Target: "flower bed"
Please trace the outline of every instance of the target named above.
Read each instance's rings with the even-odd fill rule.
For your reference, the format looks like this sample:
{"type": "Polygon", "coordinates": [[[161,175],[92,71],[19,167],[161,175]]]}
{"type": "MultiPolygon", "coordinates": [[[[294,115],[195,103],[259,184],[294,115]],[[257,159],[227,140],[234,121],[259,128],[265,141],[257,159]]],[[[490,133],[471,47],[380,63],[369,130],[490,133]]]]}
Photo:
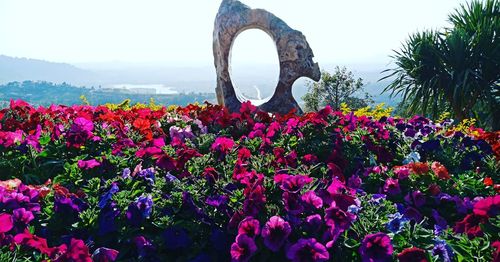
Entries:
{"type": "Polygon", "coordinates": [[[473,127],[458,131],[448,119],[436,123],[424,118],[400,119],[385,116],[379,119],[326,109],[299,117],[293,115],[275,116],[255,111],[255,107],[245,103],[240,113],[231,115],[224,107],[211,105],[201,106],[193,105],[172,110],[141,108],[128,109],[84,106],[35,108],[22,101],[12,101],[10,107],[0,111],[0,260],[103,261],[288,261],[433,261],[491,261],[499,258],[500,201],[499,186],[500,133],[490,133],[473,127]]]}

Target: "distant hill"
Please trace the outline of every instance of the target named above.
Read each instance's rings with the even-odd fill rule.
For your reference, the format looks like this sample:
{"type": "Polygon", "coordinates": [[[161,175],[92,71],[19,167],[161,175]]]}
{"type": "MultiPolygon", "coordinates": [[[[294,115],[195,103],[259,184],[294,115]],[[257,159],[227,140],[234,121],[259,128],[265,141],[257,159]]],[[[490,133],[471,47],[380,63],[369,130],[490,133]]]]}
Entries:
{"type": "Polygon", "coordinates": [[[98,78],[98,74],[97,73],[81,69],[69,64],[63,63],[57,63],[34,59],[21,58],[11,57],[3,55],[0,55],[0,84],[4,84],[9,82],[30,80],[35,81],[46,81],[59,83],[64,82],[71,82],[72,84],[83,85],[90,84],[98,78]]]}

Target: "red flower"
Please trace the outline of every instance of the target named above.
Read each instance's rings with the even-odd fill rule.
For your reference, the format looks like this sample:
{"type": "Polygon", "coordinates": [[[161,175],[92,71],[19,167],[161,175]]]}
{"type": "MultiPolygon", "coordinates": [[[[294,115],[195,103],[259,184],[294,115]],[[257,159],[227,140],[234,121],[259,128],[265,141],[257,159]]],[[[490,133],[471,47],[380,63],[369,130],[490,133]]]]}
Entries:
{"type": "Polygon", "coordinates": [[[417,162],[413,162],[415,163],[410,163],[409,166],[410,168],[415,174],[420,175],[427,173],[429,171],[429,167],[427,163],[417,162]]]}
{"type": "Polygon", "coordinates": [[[37,250],[43,254],[47,254],[48,255],[52,253],[52,249],[48,247],[46,239],[33,235],[27,230],[25,230],[24,233],[17,234],[14,238],[14,243],[20,245],[27,246],[37,250]]]}
{"type": "Polygon", "coordinates": [[[445,166],[441,164],[438,162],[433,162],[431,166],[431,168],[436,176],[441,179],[446,180],[451,178],[448,171],[445,166]]]}
{"type": "Polygon", "coordinates": [[[427,262],[428,260],[426,251],[422,249],[414,247],[410,248],[407,248],[397,255],[398,260],[402,262],[427,262]]]}
{"type": "Polygon", "coordinates": [[[485,178],[484,178],[483,182],[485,186],[493,186],[494,182],[493,184],[493,181],[491,177],[487,177],[485,178]]]}
{"type": "Polygon", "coordinates": [[[90,256],[88,247],[86,246],[82,240],[80,240],[72,238],[69,247],[65,253],[53,261],[58,262],[68,261],[79,262],[92,262],[91,256],[90,256]]]}
{"type": "Polygon", "coordinates": [[[471,239],[475,237],[479,237],[484,235],[483,231],[481,229],[480,225],[483,224],[487,223],[488,219],[488,217],[486,216],[482,216],[474,214],[469,214],[461,221],[457,222],[454,228],[455,233],[466,233],[469,238],[471,239]]]}

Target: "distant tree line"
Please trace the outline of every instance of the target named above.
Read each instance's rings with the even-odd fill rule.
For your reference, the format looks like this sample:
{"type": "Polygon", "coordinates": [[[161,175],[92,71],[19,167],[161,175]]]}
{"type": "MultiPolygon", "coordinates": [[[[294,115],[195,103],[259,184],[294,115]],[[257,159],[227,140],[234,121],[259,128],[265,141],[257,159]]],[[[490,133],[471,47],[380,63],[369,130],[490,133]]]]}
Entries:
{"type": "Polygon", "coordinates": [[[205,101],[214,102],[215,98],[215,94],[211,93],[194,93],[196,92],[173,94],[159,94],[155,95],[151,94],[140,94],[121,89],[114,90],[97,88],[92,87],[90,88],[73,86],[66,83],[57,84],[43,81],[25,81],[23,82],[11,82],[4,85],[0,85],[0,106],[6,106],[11,99],[21,99],[35,105],[47,106],[51,104],[60,104],[69,105],[82,104],[81,95],[85,96],[88,101],[91,105],[101,105],[107,103],[120,103],[126,99],[130,99],[132,103],[150,103],[150,98],[154,98],[156,104],[167,105],[185,105],[196,102],[202,103],[205,101]]]}

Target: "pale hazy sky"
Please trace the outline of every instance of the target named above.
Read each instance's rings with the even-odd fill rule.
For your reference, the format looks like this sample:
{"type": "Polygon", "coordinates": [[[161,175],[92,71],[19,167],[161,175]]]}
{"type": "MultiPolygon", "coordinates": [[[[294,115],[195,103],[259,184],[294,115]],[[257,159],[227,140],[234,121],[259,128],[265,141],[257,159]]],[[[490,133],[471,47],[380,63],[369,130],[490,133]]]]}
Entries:
{"type": "MultiPolygon", "coordinates": [[[[213,65],[212,40],[213,22],[221,0],[0,0],[0,54],[41,59],[52,61],[77,63],[114,61],[138,63],[157,63],[191,65],[213,65]]],[[[397,49],[410,33],[424,29],[439,28],[447,25],[447,14],[467,0],[257,0],[242,0],[250,7],[268,9],[289,24],[292,28],[302,31],[307,38],[315,54],[315,60],[321,63],[385,63],[393,49],[397,49]]],[[[276,54],[270,38],[262,32],[244,32],[238,39],[233,54],[241,61],[252,63],[268,63],[276,54]]]]}

